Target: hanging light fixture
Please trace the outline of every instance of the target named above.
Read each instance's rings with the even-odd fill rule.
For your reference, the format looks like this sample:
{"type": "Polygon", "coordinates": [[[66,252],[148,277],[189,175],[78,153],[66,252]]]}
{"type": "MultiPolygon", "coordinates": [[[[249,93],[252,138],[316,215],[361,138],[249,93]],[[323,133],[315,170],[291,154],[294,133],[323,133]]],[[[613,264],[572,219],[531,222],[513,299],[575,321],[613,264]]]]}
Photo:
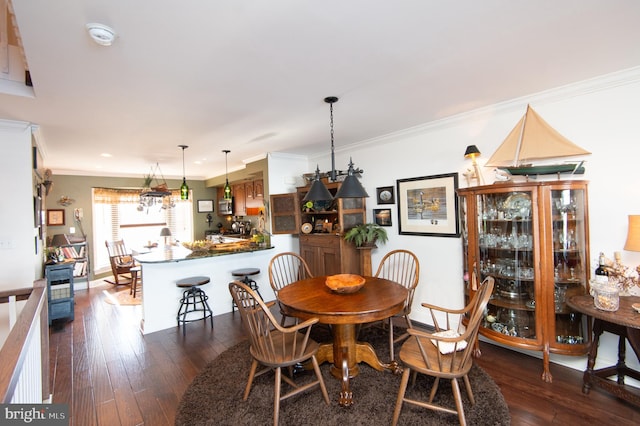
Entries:
{"type": "Polygon", "coordinates": [[[183,200],[187,200],[188,198],[189,192],[189,188],[186,182],[185,167],[184,154],[184,150],[189,147],[186,145],[177,145],[182,149],[183,175],[183,180],[182,184],[180,188],[181,199],[183,200]]]}
{"type": "Polygon", "coordinates": [[[320,173],[319,166],[317,166],[315,177],[310,189],[304,197],[303,202],[312,201],[329,201],[333,200],[333,196],[322,182],[320,177],[320,173]]]}
{"type": "MultiPolygon", "coordinates": [[[[368,194],[359,181],[358,176],[364,171],[360,169],[355,169],[352,159],[350,159],[347,175],[334,198],[357,198],[368,197],[368,194]]],[[[333,104],[339,100],[336,96],[325,97],[324,101],[330,105],[330,125],[331,147],[331,171],[326,173],[332,182],[337,182],[339,174],[343,176],[344,172],[335,170],[334,126],[333,115],[333,104]]],[[[312,186],[303,201],[317,201],[332,200],[333,198],[328,190],[320,179],[320,174],[319,167],[317,167],[316,174],[312,186]]]]}
{"type": "Polygon", "coordinates": [[[228,177],[228,161],[227,163],[228,154],[231,150],[223,150],[222,152],[226,153],[225,154],[225,162],[226,180],[224,188],[224,199],[226,200],[230,200],[232,199],[231,188],[229,184],[228,177]]]}
{"type": "Polygon", "coordinates": [[[336,194],[336,198],[356,198],[369,197],[366,191],[358,180],[352,159],[350,157],[350,163],[349,161],[347,176],[341,185],[337,193],[336,194]]]}
{"type": "Polygon", "coordinates": [[[138,211],[148,211],[149,208],[159,204],[162,209],[166,209],[176,207],[171,192],[168,188],[166,181],[163,176],[158,163],[156,163],[155,168],[153,167],[148,175],[145,175],[145,180],[140,195],[140,203],[138,207],[138,211]],[[162,180],[158,179],[159,174],[162,180]]]}

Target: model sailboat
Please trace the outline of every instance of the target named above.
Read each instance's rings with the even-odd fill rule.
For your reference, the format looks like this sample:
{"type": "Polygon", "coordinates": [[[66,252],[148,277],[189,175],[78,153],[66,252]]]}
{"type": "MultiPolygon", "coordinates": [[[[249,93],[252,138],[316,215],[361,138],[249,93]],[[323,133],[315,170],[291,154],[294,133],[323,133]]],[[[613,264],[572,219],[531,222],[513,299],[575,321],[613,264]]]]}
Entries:
{"type": "Polygon", "coordinates": [[[592,154],[578,146],[564,137],[541,118],[531,107],[527,105],[527,110],[525,114],[490,158],[486,165],[506,171],[512,175],[528,175],[528,176],[560,173],[583,174],[585,170],[583,166],[584,161],[534,166],[530,162],[534,160],[546,160],[563,157],[572,157],[592,154]]]}

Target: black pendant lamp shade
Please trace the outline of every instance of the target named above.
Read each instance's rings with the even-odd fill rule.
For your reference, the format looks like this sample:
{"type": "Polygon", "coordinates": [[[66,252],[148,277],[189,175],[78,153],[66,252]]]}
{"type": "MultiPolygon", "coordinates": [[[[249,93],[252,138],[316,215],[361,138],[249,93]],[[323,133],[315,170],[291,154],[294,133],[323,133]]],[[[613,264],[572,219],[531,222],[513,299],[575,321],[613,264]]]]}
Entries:
{"type": "MultiPolygon", "coordinates": [[[[364,189],[359,181],[351,159],[350,160],[347,176],[334,197],[337,198],[355,198],[368,197],[367,193],[364,189]]],[[[319,167],[317,167],[315,178],[309,191],[306,195],[303,201],[330,201],[334,198],[325,186],[320,179],[320,174],[319,167]]],[[[331,182],[336,182],[338,174],[335,168],[334,137],[333,104],[337,102],[338,98],[334,96],[329,96],[323,100],[330,105],[331,166],[329,174],[331,182]]],[[[357,173],[361,173],[363,170],[357,170],[357,173]]]]}
{"type": "Polygon", "coordinates": [[[316,173],[314,180],[310,189],[304,197],[303,202],[312,201],[330,201],[334,199],[332,195],[320,179],[320,173],[319,166],[317,166],[316,173]]]}
{"type": "Polygon", "coordinates": [[[366,191],[361,184],[355,174],[354,165],[351,158],[350,160],[347,175],[336,194],[336,198],[358,198],[369,197],[366,191]]]}
{"type": "Polygon", "coordinates": [[[231,188],[229,184],[228,177],[228,165],[227,160],[228,154],[231,150],[224,150],[221,152],[225,153],[225,161],[226,179],[224,189],[224,199],[226,200],[230,200],[232,199],[231,188]]]}
{"type": "Polygon", "coordinates": [[[187,200],[188,198],[189,192],[189,188],[186,182],[185,168],[184,157],[184,150],[189,147],[185,145],[180,145],[178,146],[182,149],[183,171],[183,180],[182,184],[180,188],[181,199],[183,200],[187,200]]]}

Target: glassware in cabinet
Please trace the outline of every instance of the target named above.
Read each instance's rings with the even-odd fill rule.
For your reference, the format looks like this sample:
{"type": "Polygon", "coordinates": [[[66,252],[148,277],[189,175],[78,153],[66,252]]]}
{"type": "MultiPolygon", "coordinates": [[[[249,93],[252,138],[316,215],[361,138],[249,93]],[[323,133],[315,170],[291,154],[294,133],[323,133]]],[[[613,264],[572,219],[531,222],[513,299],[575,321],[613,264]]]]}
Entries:
{"type": "Polygon", "coordinates": [[[569,308],[565,301],[571,296],[585,294],[587,290],[587,278],[589,274],[589,265],[587,261],[587,251],[586,244],[588,237],[587,233],[585,208],[586,204],[586,189],[551,189],[551,201],[553,248],[554,313],[552,330],[555,330],[555,341],[558,346],[584,344],[589,340],[587,318],[580,313],[569,308]]]}
{"type": "Polygon", "coordinates": [[[527,339],[536,339],[536,324],[535,317],[536,293],[534,284],[533,233],[531,204],[532,196],[530,191],[484,194],[476,198],[478,205],[478,262],[481,279],[491,275],[496,282],[483,327],[486,332],[527,339]]]}

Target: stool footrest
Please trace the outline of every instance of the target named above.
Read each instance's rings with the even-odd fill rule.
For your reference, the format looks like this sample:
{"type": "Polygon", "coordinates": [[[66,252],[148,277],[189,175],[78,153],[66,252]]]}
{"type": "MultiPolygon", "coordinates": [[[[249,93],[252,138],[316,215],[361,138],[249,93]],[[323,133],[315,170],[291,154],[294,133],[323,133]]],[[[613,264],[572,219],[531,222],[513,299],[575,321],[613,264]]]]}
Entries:
{"type": "Polygon", "coordinates": [[[183,331],[183,337],[186,333],[185,323],[203,320],[210,318],[212,329],[213,327],[213,313],[208,303],[208,295],[201,289],[195,286],[191,286],[183,292],[182,298],[180,300],[180,306],[176,317],[178,328],[182,323],[183,331]],[[203,314],[202,318],[187,318],[187,315],[198,312],[202,312],[203,314]]]}

